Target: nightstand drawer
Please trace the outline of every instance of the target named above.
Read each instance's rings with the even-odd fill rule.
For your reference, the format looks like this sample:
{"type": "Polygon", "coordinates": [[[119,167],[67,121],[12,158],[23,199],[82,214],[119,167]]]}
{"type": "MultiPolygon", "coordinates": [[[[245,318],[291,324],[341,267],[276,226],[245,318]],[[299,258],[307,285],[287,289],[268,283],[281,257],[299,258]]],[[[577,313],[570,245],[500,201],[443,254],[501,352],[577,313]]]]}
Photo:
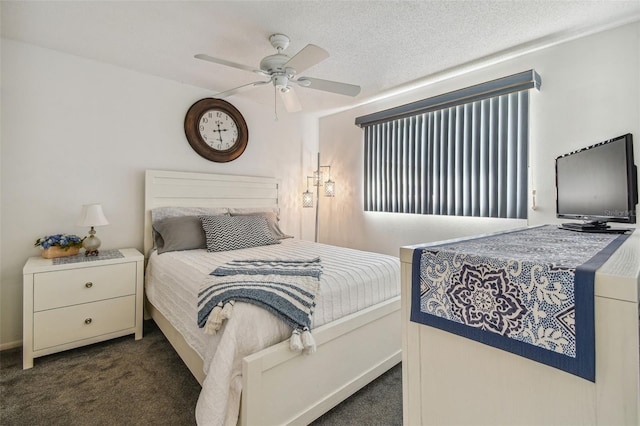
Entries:
{"type": "Polygon", "coordinates": [[[40,273],[34,274],[34,312],[44,310],[90,302],[122,296],[136,294],[136,262],[117,264],[40,273]]]}
{"type": "Polygon", "coordinates": [[[39,312],[34,313],[33,335],[34,351],[69,343],[135,327],[136,299],[134,295],[96,302],[39,312]]]}

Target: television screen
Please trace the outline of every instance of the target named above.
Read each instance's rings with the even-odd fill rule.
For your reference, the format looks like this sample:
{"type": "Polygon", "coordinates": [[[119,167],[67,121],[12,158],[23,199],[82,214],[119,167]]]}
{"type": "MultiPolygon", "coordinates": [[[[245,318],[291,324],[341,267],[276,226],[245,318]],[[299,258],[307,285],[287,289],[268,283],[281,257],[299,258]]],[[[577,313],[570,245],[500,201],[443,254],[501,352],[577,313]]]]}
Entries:
{"type": "Polygon", "coordinates": [[[637,200],[637,175],[634,163],[632,135],[627,134],[556,158],[556,197],[557,217],[582,220],[584,224],[575,224],[578,230],[599,229],[608,229],[607,222],[636,223],[635,207],[637,200]]]}

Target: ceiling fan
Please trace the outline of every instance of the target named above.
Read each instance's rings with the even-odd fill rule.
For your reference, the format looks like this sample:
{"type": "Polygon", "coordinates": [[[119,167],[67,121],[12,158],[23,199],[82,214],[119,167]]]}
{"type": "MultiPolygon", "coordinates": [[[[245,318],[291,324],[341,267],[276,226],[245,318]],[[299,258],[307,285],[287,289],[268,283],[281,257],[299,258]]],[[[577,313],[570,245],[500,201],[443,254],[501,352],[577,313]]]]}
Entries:
{"type": "Polygon", "coordinates": [[[308,77],[297,77],[298,74],[329,57],[329,52],[313,44],[309,44],[292,57],[282,52],[288,47],[290,40],[285,34],[274,34],[269,37],[270,44],[276,49],[278,53],[267,56],[261,60],[259,69],[249,66],[203,54],[196,54],[195,58],[208,61],[246,71],[253,72],[268,78],[268,80],[249,83],[217,94],[216,97],[221,98],[227,97],[253,88],[271,83],[280,94],[283,100],[287,112],[301,111],[301,105],[291,85],[295,84],[299,86],[349,96],[356,96],[361,90],[359,86],[350,84],[308,77]]]}

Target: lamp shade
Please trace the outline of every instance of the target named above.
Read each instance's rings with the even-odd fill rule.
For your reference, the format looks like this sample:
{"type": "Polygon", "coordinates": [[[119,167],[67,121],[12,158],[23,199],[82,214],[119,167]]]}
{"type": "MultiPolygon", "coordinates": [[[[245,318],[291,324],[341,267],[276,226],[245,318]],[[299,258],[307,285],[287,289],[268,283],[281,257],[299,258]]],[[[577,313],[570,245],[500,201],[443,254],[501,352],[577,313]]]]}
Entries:
{"type": "Polygon", "coordinates": [[[101,204],[88,204],[82,206],[82,211],[79,219],[76,224],[78,226],[102,226],[110,224],[104,215],[101,204]]]}
{"type": "Polygon", "coordinates": [[[330,179],[325,182],[325,196],[330,197],[334,197],[335,195],[335,182],[330,179]]]}
{"type": "Polygon", "coordinates": [[[313,194],[309,191],[308,190],[303,193],[303,206],[304,208],[308,208],[313,207],[313,194]]]}
{"type": "Polygon", "coordinates": [[[316,186],[322,186],[324,182],[324,179],[323,172],[319,169],[313,172],[313,185],[316,186]]]}

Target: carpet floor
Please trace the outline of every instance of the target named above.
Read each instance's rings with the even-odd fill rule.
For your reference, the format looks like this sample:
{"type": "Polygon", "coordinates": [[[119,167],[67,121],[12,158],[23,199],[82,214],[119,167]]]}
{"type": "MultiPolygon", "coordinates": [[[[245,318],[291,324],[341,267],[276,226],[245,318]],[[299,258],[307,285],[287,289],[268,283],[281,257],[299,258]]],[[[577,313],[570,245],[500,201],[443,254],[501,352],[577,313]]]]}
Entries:
{"type": "MultiPolygon", "coordinates": [[[[195,425],[195,408],[200,390],[200,386],[152,320],[144,321],[144,339],[137,341],[129,336],[35,359],[33,369],[22,370],[21,348],[0,352],[0,425],[9,425],[190,425],[195,425]]],[[[402,425],[402,399],[401,366],[397,365],[326,414],[315,421],[311,425],[374,425],[387,426],[402,425]]]]}

